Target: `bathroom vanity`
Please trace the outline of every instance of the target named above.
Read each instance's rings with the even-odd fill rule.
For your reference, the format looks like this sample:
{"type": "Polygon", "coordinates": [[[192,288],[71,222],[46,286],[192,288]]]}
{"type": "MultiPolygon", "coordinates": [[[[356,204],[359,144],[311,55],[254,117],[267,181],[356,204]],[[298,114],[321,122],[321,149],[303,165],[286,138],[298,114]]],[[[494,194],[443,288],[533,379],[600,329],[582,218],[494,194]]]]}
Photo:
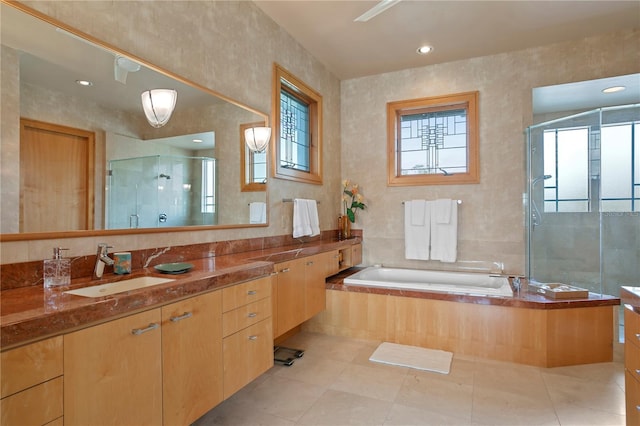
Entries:
{"type": "Polygon", "coordinates": [[[623,287],[621,289],[621,299],[624,306],[625,342],[624,346],[625,374],[626,414],[626,424],[629,426],[640,425],[640,287],[623,287]]]}
{"type": "MultiPolygon", "coordinates": [[[[277,248],[192,260],[194,270],[181,275],[173,275],[174,281],[103,297],[84,297],[56,292],[55,303],[49,303],[52,295],[39,285],[2,291],[2,373],[1,425],[34,424],[70,425],[107,424],[166,425],[189,424],[273,366],[274,326],[278,317],[284,318],[300,306],[304,315],[287,324],[294,327],[324,309],[324,285],[327,276],[352,265],[361,251],[359,239],[344,241],[322,241],[292,250],[277,248]],[[293,279],[291,288],[281,285],[281,269],[288,261],[302,265],[303,279],[293,279]],[[290,290],[296,297],[285,297],[290,290]]],[[[85,280],[74,280],[71,287],[85,287],[95,283],[85,280]]],[[[133,274],[147,276],[156,274],[152,267],[133,274]]]]}

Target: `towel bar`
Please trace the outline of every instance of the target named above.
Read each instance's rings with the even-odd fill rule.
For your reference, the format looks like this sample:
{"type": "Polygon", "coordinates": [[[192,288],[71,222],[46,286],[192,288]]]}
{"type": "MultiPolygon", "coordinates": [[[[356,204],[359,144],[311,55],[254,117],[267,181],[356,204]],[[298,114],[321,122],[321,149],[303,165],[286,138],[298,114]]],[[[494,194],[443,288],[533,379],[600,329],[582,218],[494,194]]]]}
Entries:
{"type": "MultiPolygon", "coordinates": [[[[284,203],[293,202],[293,199],[289,198],[283,198],[282,201],[284,203]]],[[[316,201],[317,204],[320,204],[320,201],[316,201]]]]}
{"type": "MultiPolygon", "coordinates": [[[[456,203],[459,205],[463,204],[462,203],[462,200],[458,199],[457,201],[456,199],[456,203]]],[[[405,204],[405,201],[402,201],[402,204],[405,204]]]]}

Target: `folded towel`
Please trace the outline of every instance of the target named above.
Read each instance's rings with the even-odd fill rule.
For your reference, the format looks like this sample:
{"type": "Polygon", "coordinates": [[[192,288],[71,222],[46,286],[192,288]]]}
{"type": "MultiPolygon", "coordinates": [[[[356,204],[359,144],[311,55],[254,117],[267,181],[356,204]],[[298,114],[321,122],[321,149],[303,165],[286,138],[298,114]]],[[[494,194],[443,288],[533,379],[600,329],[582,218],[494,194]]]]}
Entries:
{"type": "Polygon", "coordinates": [[[316,200],[306,200],[306,206],[308,211],[309,221],[311,229],[311,236],[320,235],[319,220],[317,208],[317,204],[316,200]]]}
{"type": "Polygon", "coordinates": [[[293,220],[293,237],[298,238],[304,236],[314,236],[320,233],[317,209],[317,204],[316,200],[298,199],[294,199],[293,220]]]}
{"type": "Polygon", "coordinates": [[[428,201],[418,200],[418,210],[422,210],[424,214],[424,219],[422,225],[413,225],[413,211],[414,201],[405,201],[404,223],[405,225],[405,259],[429,260],[430,223],[430,205],[432,203],[428,201]]]}
{"type": "Polygon", "coordinates": [[[433,209],[433,213],[436,219],[436,223],[441,224],[446,224],[450,223],[451,217],[451,208],[453,200],[449,199],[438,199],[434,201],[433,209]]]}
{"type": "Polygon", "coordinates": [[[249,205],[249,210],[250,210],[249,214],[250,216],[249,220],[250,224],[266,223],[266,202],[251,202],[249,205]]]}
{"type": "Polygon", "coordinates": [[[416,226],[421,226],[425,224],[425,214],[426,200],[413,200],[410,205],[411,207],[411,225],[416,226]]]}
{"type": "Polygon", "coordinates": [[[449,223],[438,223],[436,212],[432,211],[431,218],[431,259],[435,260],[439,260],[443,262],[455,262],[457,258],[457,244],[458,212],[457,202],[454,200],[449,200],[450,218],[449,223]]]}

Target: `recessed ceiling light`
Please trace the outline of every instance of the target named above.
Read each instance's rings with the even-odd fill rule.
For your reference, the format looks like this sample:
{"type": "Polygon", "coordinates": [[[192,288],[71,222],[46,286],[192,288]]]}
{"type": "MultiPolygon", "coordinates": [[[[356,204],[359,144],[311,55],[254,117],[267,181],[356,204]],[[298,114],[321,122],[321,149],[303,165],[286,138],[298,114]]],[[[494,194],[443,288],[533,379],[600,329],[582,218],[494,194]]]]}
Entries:
{"type": "Polygon", "coordinates": [[[433,47],[426,45],[424,46],[422,46],[417,49],[417,53],[423,55],[427,54],[433,51],[433,47]]]}
{"type": "Polygon", "coordinates": [[[614,87],[609,87],[602,90],[603,93],[614,93],[626,90],[626,87],[624,86],[612,86],[614,87]]]}
{"type": "Polygon", "coordinates": [[[192,141],[195,143],[201,143],[204,141],[201,139],[193,139],[192,141]]]}
{"type": "Polygon", "coordinates": [[[76,80],[76,82],[78,85],[85,86],[93,86],[93,83],[91,81],[85,80],[76,80]]]}

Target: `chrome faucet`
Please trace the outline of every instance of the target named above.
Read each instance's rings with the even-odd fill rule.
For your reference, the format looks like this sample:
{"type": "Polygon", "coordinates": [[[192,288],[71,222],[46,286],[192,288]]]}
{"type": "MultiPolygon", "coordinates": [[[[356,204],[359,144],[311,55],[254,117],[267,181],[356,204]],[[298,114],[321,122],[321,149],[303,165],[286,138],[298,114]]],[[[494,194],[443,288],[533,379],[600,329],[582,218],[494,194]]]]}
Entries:
{"type": "Polygon", "coordinates": [[[93,275],[93,279],[101,279],[103,275],[105,265],[113,266],[114,262],[108,255],[108,249],[112,246],[109,246],[105,243],[99,243],[97,248],[96,261],[93,275]]]}

